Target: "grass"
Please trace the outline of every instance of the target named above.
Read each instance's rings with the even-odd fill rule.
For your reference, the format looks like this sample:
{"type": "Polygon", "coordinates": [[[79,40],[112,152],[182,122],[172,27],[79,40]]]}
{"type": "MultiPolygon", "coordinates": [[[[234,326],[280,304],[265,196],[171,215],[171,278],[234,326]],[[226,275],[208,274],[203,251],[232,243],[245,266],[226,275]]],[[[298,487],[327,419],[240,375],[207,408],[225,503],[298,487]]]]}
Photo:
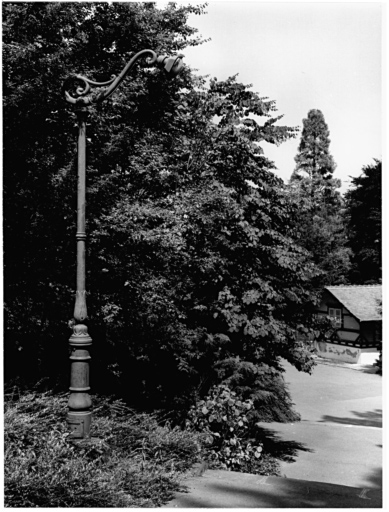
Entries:
{"type": "MultiPolygon", "coordinates": [[[[190,468],[206,456],[206,449],[199,434],[171,426],[156,414],[136,413],[119,400],[101,397],[94,397],[91,433],[92,438],[75,444],[69,439],[66,421],[68,395],[31,391],[20,394],[16,387],[12,393],[5,395],[4,430],[4,494],[6,507],[67,507],[90,508],[157,507],[169,501],[177,490],[182,489],[182,481],[190,468]]],[[[277,474],[278,463],[270,454],[264,454],[261,474],[277,474]]]]}
{"type": "Polygon", "coordinates": [[[67,395],[30,392],[18,397],[6,396],[4,420],[5,448],[5,459],[4,490],[6,507],[156,507],[169,500],[180,487],[180,480],[187,470],[199,459],[201,447],[197,435],[167,425],[162,426],[155,415],[135,413],[126,407],[121,402],[97,397],[94,401],[94,414],[91,441],[84,441],[78,444],[70,442],[65,421],[67,408],[67,395]]]}

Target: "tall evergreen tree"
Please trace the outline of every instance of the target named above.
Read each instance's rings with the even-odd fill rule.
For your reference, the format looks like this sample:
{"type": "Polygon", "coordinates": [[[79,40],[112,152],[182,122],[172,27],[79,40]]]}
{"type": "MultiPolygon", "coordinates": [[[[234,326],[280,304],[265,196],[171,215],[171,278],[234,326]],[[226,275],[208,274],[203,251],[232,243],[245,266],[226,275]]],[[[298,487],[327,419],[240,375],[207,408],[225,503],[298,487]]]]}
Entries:
{"type": "Polygon", "coordinates": [[[352,262],[353,266],[350,273],[350,279],[357,284],[380,283],[382,275],[382,185],[382,161],[375,159],[375,163],[364,167],[360,176],[352,179],[352,187],[346,194],[346,207],[349,235],[349,244],[353,252],[352,262]]]}
{"type": "Polygon", "coordinates": [[[329,135],[329,130],[321,110],[313,109],[308,112],[307,118],[303,120],[303,127],[301,139],[298,149],[298,153],[295,158],[296,163],[296,167],[291,179],[307,176],[313,180],[318,177],[325,179],[330,179],[335,171],[336,165],[332,156],[329,151],[330,140],[329,135]]]}
{"type": "Polygon", "coordinates": [[[316,265],[322,270],[322,284],[338,284],[346,281],[350,265],[350,250],[346,246],[347,240],[343,216],[344,209],[343,200],[338,190],[341,185],[341,181],[333,177],[336,165],[329,149],[330,143],[329,130],[321,111],[315,109],[309,111],[307,118],[303,120],[303,128],[298,153],[295,158],[296,166],[291,177],[289,187],[290,198],[298,204],[298,211],[294,228],[294,234],[300,244],[310,252],[316,265]]]}

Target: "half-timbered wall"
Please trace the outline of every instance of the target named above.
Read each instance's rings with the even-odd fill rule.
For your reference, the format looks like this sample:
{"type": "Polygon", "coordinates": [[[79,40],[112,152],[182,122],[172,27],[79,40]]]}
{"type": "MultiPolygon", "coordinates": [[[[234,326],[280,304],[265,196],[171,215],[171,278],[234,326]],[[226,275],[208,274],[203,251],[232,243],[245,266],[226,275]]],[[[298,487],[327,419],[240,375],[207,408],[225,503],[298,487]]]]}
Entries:
{"type": "Polygon", "coordinates": [[[381,322],[361,322],[356,318],[336,299],[328,291],[324,290],[321,303],[318,309],[318,314],[329,316],[329,308],[340,309],[342,313],[342,324],[336,331],[336,333],[330,342],[314,342],[315,347],[320,355],[323,357],[351,363],[362,363],[371,364],[378,359],[379,354],[378,351],[382,338],[381,332],[382,328],[381,322]]]}
{"type": "MultiPolygon", "coordinates": [[[[340,309],[342,313],[342,323],[341,327],[337,329],[337,335],[341,341],[344,341],[346,345],[354,346],[354,345],[360,334],[360,324],[358,320],[338,301],[328,292],[325,290],[323,294],[322,301],[318,310],[318,313],[328,317],[330,308],[340,309]]],[[[334,343],[340,342],[335,338],[334,343]]]]}

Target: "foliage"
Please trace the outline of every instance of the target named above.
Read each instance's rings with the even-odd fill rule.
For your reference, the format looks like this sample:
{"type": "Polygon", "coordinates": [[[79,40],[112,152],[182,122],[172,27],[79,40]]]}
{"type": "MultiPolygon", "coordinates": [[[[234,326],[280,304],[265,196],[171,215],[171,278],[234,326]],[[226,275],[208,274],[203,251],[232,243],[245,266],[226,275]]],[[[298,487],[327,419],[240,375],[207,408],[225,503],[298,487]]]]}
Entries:
{"type": "Polygon", "coordinates": [[[379,357],[375,363],[374,365],[377,367],[377,374],[382,375],[382,347],[379,354],[379,357]]]}
{"type": "Polygon", "coordinates": [[[69,441],[65,422],[66,396],[47,393],[29,392],[19,397],[6,397],[4,420],[4,436],[5,443],[4,462],[5,506],[10,507],[156,507],[167,501],[179,487],[179,478],[198,460],[200,449],[199,435],[160,424],[155,415],[137,414],[125,407],[120,401],[97,397],[92,435],[97,437],[74,444],[69,441]]]}
{"type": "MultiPolygon", "coordinates": [[[[239,122],[261,106],[263,113],[271,112],[272,104],[261,100],[233,78],[225,82],[212,82],[209,92],[191,92],[183,96],[175,129],[161,135],[158,150],[153,150],[152,139],[140,147],[130,173],[141,174],[150,153],[157,155],[162,172],[153,174],[153,181],[142,183],[142,199],[138,198],[135,186],[132,197],[126,194],[108,214],[100,216],[99,237],[92,234],[93,256],[103,261],[107,280],[99,278],[96,288],[109,287],[114,305],[104,311],[104,322],[109,324],[106,334],[115,350],[115,367],[126,387],[136,393],[143,379],[142,400],[162,400],[180,388],[182,396],[173,398],[178,409],[194,392],[204,396],[212,385],[237,375],[246,380],[245,389],[253,394],[262,382],[262,403],[272,394],[271,387],[266,390],[265,381],[277,378],[280,371],[278,357],[282,356],[307,369],[313,364],[307,359],[301,364],[302,351],[295,349],[295,330],[309,322],[315,298],[305,288],[315,276],[315,268],[308,263],[306,253],[297,247],[288,236],[289,213],[280,182],[269,170],[270,163],[262,157],[258,141],[264,138],[260,125],[250,130],[239,122]],[[222,116],[217,125],[206,121],[215,116],[222,116]],[[248,98],[247,107],[241,107],[243,98],[248,98]],[[108,232],[111,246],[103,239],[108,232]],[[234,118],[237,124],[228,124],[234,118]]],[[[268,125],[262,131],[282,140],[288,133],[287,129],[268,125]]]]}
{"type": "Polygon", "coordinates": [[[301,245],[311,253],[314,262],[322,271],[322,285],[339,284],[347,282],[350,265],[350,250],[347,244],[347,238],[344,219],[344,202],[338,190],[341,184],[339,180],[332,177],[336,166],[329,149],[330,141],[328,127],[320,110],[311,110],[303,121],[303,128],[298,153],[295,158],[296,167],[291,177],[289,188],[289,197],[293,204],[297,205],[298,209],[294,227],[294,235],[301,245]]]}
{"type": "MultiPolygon", "coordinates": [[[[94,4],[65,2],[29,3],[3,3],[3,85],[4,189],[3,193],[6,339],[7,359],[7,378],[19,370],[24,376],[51,375],[55,378],[59,368],[52,369],[51,361],[57,358],[59,365],[67,359],[67,345],[56,341],[68,338],[67,325],[72,307],[75,274],[74,239],[76,216],[76,166],[75,151],[76,131],[75,114],[67,108],[62,89],[65,79],[72,74],[84,73],[97,79],[121,70],[129,52],[149,46],[161,53],[174,53],[189,45],[199,44],[200,40],[185,22],[190,12],[202,13],[202,7],[168,7],[162,11],[147,3],[94,4]]],[[[114,145],[117,130],[127,134],[126,147],[129,141],[128,135],[135,124],[150,125],[150,114],[157,124],[163,102],[167,104],[176,82],[167,82],[160,74],[152,75],[140,67],[136,69],[134,81],[123,84],[122,93],[130,100],[125,109],[120,109],[117,102],[106,112],[91,111],[91,120],[94,130],[89,133],[88,176],[90,207],[88,214],[92,216],[109,207],[115,199],[116,175],[110,179],[111,170],[119,164],[120,148],[114,145]],[[94,154],[97,147],[102,150],[99,155],[104,171],[99,177],[94,167],[94,154]],[[105,158],[104,149],[108,144],[115,153],[114,161],[105,158]],[[124,131],[131,105],[137,105],[136,111],[131,113],[131,121],[124,131]],[[155,93],[158,89],[165,92],[158,107],[155,93]],[[154,97],[152,114],[148,103],[154,97]]]]}
{"type": "MultiPolygon", "coordinates": [[[[89,330],[93,340],[92,388],[106,392],[119,390],[132,405],[144,408],[175,408],[179,413],[217,384],[226,383],[244,399],[252,399],[266,419],[292,419],[291,402],[282,379],[281,357],[308,372],[314,364],[309,351],[295,339],[297,334],[313,328],[318,273],[307,252],[291,238],[299,205],[289,200],[282,182],[273,175],[274,164],[264,156],[262,141],[278,144],[297,134],[294,128],[278,125],[275,102],[262,97],[234,77],[221,81],[212,78],[209,87],[188,68],[172,82],[161,73],[139,65],[108,102],[90,109],[88,125],[87,262],[88,310],[92,320],[89,330]]],[[[35,379],[45,376],[67,380],[67,321],[73,306],[74,244],[76,191],[75,116],[62,97],[62,84],[69,74],[82,73],[96,80],[107,80],[111,72],[121,70],[130,52],[149,47],[160,53],[174,53],[202,41],[186,23],[189,13],[202,14],[203,8],[171,4],[163,10],[149,3],[61,3],[4,3],[4,213],[6,333],[6,379],[18,374],[35,379]]]]}
{"type": "Polygon", "coordinates": [[[236,393],[231,391],[226,385],[220,385],[213,388],[208,396],[190,408],[187,423],[187,428],[201,433],[205,436],[208,447],[207,457],[213,467],[227,469],[244,472],[264,474],[261,462],[263,448],[262,444],[255,436],[255,424],[254,405],[251,399],[242,401],[238,399],[236,393]]]}
{"type": "Polygon", "coordinates": [[[375,159],[375,163],[363,167],[361,176],[352,179],[352,187],[346,194],[346,207],[349,235],[349,244],[353,252],[351,278],[353,283],[364,284],[380,283],[382,276],[382,173],[382,161],[375,159]]]}

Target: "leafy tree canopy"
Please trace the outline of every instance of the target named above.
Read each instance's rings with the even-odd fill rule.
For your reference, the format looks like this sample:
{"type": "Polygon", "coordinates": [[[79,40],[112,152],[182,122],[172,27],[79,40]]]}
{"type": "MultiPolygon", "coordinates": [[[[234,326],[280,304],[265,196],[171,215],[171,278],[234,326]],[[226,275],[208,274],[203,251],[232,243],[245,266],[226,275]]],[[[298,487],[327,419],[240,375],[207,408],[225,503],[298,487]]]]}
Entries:
{"type": "MultiPolygon", "coordinates": [[[[309,370],[312,366],[310,352],[296,340],[296,333],[308,333],[312,326],[318,273],[307,252],[290,238],[299,206],[290,202],[282,183],[273,173],[274,164],[263,155],[262,141],[278,144],[297,134],[293,128],[278,125],[275,102],[261,97],[234,77],[221,82],[214,78],[206,88],[204,79],[194,76],[189,68],[171,82],[159,71],[138,65],[109,101],[89,109],[88,136],[87,207],[88,249],[87,264],[88,310],[93,320],[89,329],[94,341],[93,388],[122,390],[134,403],[152,407],[166,405],[179,407],[198,395],[205,395],[213,384],[224,382],[259,405],[271,404],[280,419],[287,417],[290,400],[280,380],[280,357],[284,357],[300,369],[309,370]]],[[[174,53],[202,41],[186,23],[189,13],[202,14],[203,8],[171,4],[163,10],[152,4],[4,3],[4,207],[6,328],[8,369],[33,373],[34,377],[67,372],[67,322],[72,310],[76,189],[75,114],[64,101],[62,84],[70,73],[81,73],[96,80],[107,80],[112,72],[120,71],[131,52],[150,47],[158,53],[174,53]]]]}

